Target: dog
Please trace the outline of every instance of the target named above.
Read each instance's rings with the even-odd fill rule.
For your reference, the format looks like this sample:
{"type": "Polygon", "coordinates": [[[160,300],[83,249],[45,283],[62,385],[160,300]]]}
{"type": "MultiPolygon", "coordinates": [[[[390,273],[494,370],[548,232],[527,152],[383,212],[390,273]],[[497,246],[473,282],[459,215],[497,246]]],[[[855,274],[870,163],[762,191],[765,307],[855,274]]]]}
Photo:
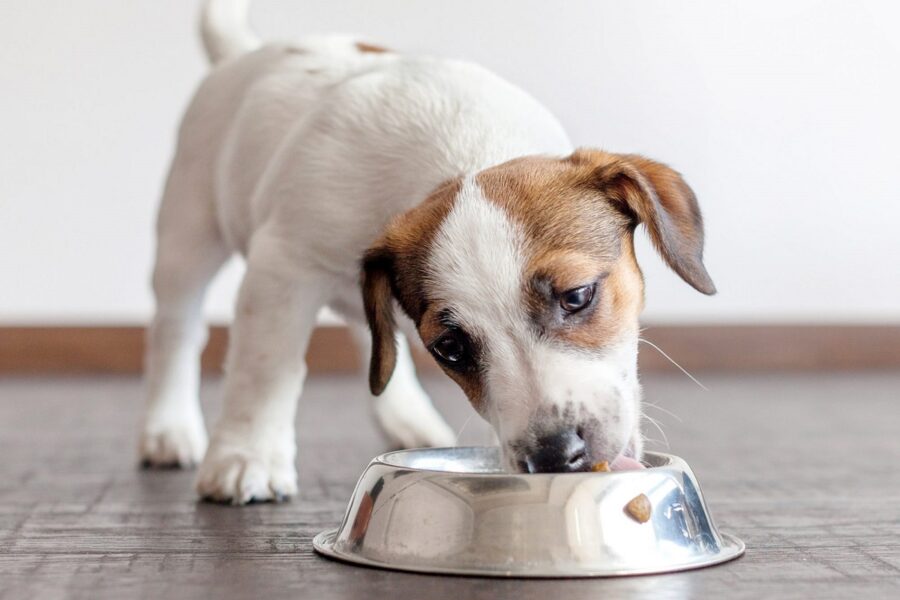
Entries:
{"type": "Polygon", "coordinates": [[[200,464],[196,484],[202,498],[235,503],[286,499],[297,493],[294,418],[305,375],[304,355],[320,309],[328,305],[346,318],[363,350],[370,353],[369,383],[376,419],[391,442],[404,447],[453,445],[456,438],[417,382],[407,337],[416,336],[496,433],[505,468],[519,472],[581,471],[607,460],[614,469],[637,465],[643,451],[640,424],[641,390],[637,375],[638,318],[643,306],[643,279],[632,248],[635,228],[642,223],[662,259],[686,282],[706,295],[716,291],[703,263],[703,221],[694,193],[675,170],[642,156],[573,148],[559,121],[535,99],[482,67],[462,61],[405,55],[343,36],[310,37],[295,44],[263,44],[248,26],[246,0],[210,0],[201,15],[202,38],[213,66],[185,113],[159,212],[153,286],[157,309],[148,333],[146,366],[147,398],[140,442],[140,458],[149,466],[200,464]],[[198,401],[199,355],[206,339],[201,307],[208,282],[234,252],[243,255],[247,266],[236,304],[225,371],[223,411],[208,442],[198,401]]]}

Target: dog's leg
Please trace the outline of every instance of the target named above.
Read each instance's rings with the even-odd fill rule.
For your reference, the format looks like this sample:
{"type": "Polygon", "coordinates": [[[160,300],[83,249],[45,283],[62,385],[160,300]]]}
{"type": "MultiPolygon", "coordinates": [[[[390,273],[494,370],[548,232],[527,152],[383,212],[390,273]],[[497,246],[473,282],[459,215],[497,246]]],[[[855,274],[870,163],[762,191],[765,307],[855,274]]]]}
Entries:
{"type": "Polygon", "coordinates": [[[206,329],[202,313],[203,298],[209,282],[230,254],[219,233],[211,201],[197,194],[198,185],[176,164],[169,179],[160,210],[158,226],[158,244],[153,279],[153,288],[156,300],[156,313],[148,331],[145,366],[146,403],[139,443],[139,456],[146,466],[192,466],[201,460],[208,443],[198,398],[199,382],[199,356],[206,341],[206,329]]]}
{"type": "Polygon", "coordinates": [[[248,267],[239,294],[226,366],[223,412],[213,432],[209,448],[198,473],[197,490],[203,498],[240,504],[255,500],[280,500],[296,494],[297,488],[295,464],[296,445],[294,422],[297,402],[306,373],[305,354],[319,308],[325,303],[333,285],[329,276],[288,262],[286,248],[270,238],[257,243],[255,239],[248,257],[248,267]]]}
{"type": "MultiPolygon", "coordinates": [[[[398,332],[396,338],[398,348],[396,367],[387,386],[381,395],[371,397],[373,411],[380,428],[391,444],[405,448],[411,448],[429,446],[454,446],[457,437],[435,408],[418,381],[408,342],[405,336],[398,332]]],[[[366,327],[354,324],[351,330],[365,360],[368,360],[371,350],[371,337],[366,327]]]]}

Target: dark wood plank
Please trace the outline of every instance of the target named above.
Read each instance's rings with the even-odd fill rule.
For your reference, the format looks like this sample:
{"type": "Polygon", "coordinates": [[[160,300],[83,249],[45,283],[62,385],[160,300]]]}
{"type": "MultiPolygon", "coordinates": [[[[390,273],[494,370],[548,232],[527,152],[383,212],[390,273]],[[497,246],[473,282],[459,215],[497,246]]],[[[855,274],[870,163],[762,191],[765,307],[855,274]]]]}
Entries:
{"type": "MultiPolygon", "coordinates": [[[[778,371],[883,370],[900,369],[900,325],[863,326],[857,325],[693,325],[679,326],[651,325],[641,335],[689,370],[720,370],[733,372],[778,371]]],[[[142,369],[144,332],[142,327],[0,327],[0,374],[137,373],[142,369]]],[[[317,329],[311,341],[308,356],[310,374],[355,373],[360,368],[360,359],[346,328],[330,326],[317,329]]],[[[220,373],[227,347],[227,331],[223,326],[211,327],[209,341],[202,358],[204,372],[220,373]]],[[[675,373],[677,369],[658,351],[648,344],[641,344],[640,358],[641,370],[675,373]]],[[[436,366],[431,358],[419,352],[417,362],[421,369],[437,372],[436,366]]]]}
{"type": "MultiPolygon", "coordinates": [[[[361,377],[316,377],[311,380],[298,415],[301,496],[292,503],[238,508],[197,503],[191,489],[192,473],[175,471],[141,472],[134,464],[134,436],[140,400],[140,383],[133,377],[30,379],[0,378],[0,598],[236,597],[339,598],[580,598],[886,598],[900,595],[900,409],[900,373],[859,375],[703,375],[707,393],[683,377],[656,375],[643,377],[650,415],[663,423],[672,450],[691,462],[719,525],[748,542],[747,556],[735,562],[701,571],[661,576],[606,580],[508,581],[414,575],[352,567],[322,559],[311,552],[311,536],[337,524],[356,479],[368,459],[385,448],[367,416],[361,377]]],[[[445,379],[428,379],[425,384],[455,428],[462,427],[472,413],[456,388],[445,379]]],[[[216,417],[220,382],[214,378],[205,382],[204,401],[208,421],[216,417]]],[[[475,418],[463,430],[463,443],[486,441],[487,428],[475,418]]],[[[651,426],[647,436],[661,437],[651,426]]]]}

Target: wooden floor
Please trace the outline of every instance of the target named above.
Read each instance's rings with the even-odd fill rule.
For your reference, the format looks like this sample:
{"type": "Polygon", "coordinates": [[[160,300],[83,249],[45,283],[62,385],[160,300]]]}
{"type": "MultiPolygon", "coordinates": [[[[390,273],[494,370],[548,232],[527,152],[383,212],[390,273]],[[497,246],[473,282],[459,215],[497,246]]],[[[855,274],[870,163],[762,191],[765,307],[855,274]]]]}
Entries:
{"type": "MultiPolygon", "coordinates": [[[[700,571],[661,576],[600,580],[524,581],[422,576],[346,566],[317,557],[310,548],[312,535],[337,523],[356,479],[369,458],[384,449],[365,413],[361,382],[346,378],[312,380],[299,414],[301,496],[291,503],[237,508],[195,502],[189,472],[142,472],[135,467],[134,432],[140,397],[140,382],[130,378],[0,379],[0,599],[16,598],[253,597],[304,599],[550,598],[564,600],[615,598],[900,598],[900,372],[896,375],[712,376],[702,378],[711,391],[705,392],[684,377],[652,376],[645,381],[646,397],[666,410],[647,409],[664,426],[672,451],[690,461],[720,527],[746,540],[748,553],[736,562],[700,571]]],[[[426,383],[453,424],[459,428],[472,414],[448,382],[436,379],[426,383]]],[[[215,415],[219,381],[210,380],[203,391],[208,416],[215,415]]],[[[474,418],[463,432],[463,441],[478,442],[486,438],[483,426],[474,418]]]]}

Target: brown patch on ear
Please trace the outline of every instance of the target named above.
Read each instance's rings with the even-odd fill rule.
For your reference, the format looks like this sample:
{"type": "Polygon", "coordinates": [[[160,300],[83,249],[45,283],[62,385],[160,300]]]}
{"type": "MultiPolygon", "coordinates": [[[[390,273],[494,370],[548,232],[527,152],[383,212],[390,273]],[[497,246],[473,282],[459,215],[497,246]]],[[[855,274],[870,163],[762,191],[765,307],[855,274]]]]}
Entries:
{"type": "Polygon", "coordinates": [[[385,53],[390,52],[387,48],[376,45],[370,44],[363,42],[356,42],[355,46],[360,52],[365,53],[385,53]]]}
{"type": "Polygon", "coordinates": [[[638,155],[620,155],[590,150],[578,150],[570,159],[577,164],[588,166],[591,170],[588,183],[601,191],[618,205],[623,212],[632,217],[635,223],[644,223],[656,249],[669,266],[694,288],[705,294],[713,295],[716,289],[702,261],[704,234],[702,216],[694,193],[678,173],[667,166],[638,155]]]}
{"type": "Polygon", "coordinates": [[[395,368],[397,353],[395,337],[395,325],[392,286],[393,257],[390,252],[382,248],[374,248],[366,253],[363,262],[363,274],[362,289],[365,312],[372,337],[372,343],[369,376],[369,384],[372,395],[380,395],[387,385],[395,368]]]}

